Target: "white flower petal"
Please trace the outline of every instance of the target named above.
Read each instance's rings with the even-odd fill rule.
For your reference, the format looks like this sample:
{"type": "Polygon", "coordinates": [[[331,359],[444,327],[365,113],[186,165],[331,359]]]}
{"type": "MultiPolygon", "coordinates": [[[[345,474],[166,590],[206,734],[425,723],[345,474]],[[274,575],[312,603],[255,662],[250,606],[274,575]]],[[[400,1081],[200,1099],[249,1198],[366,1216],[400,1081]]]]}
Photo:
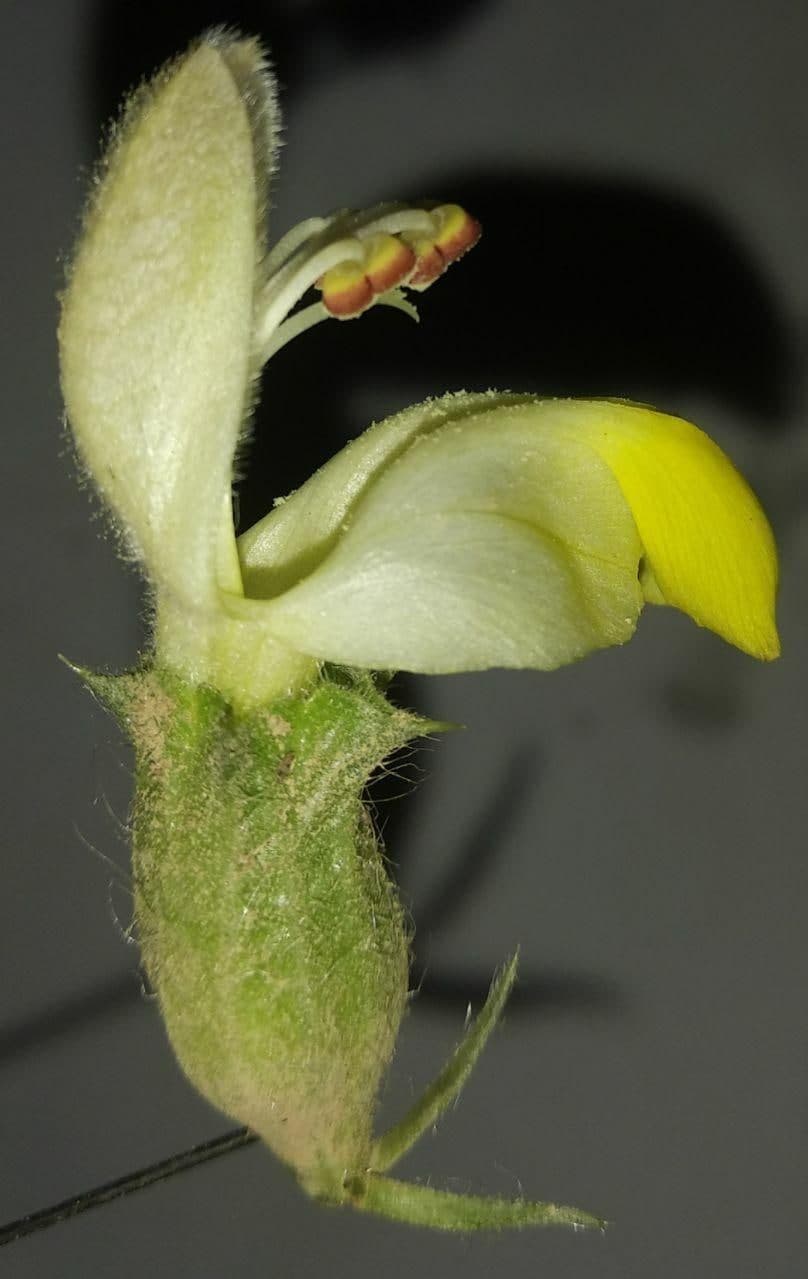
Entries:
{"type": "Polygon", "coordinates": [[[771,530],[751,490],[719,448],[691,423],[639,406],[612,401],[536,400],[526,396],[452,396],[409,410],[367,431],[239,542],[248,599],[233,605],[238,616],[266,629],[275,639],[313,657],[372,668],[400,668],[430,673],[508,666],[551,669],[596,648],[622,642],[632,634],[645,598],[674,605],[755,657],[772,658],[780,651],[773,611],[778,563],[771,530]]]}
{"type": "Polygon", "coordinates": [[[221,543],[233,534],[219,517],[230,486],[233,455],[249,404],[253,368],[253,311],[261,254],[264,189],[276,128],[273,93],[257,43],[213,34],[164,71],[134,98],[116,135],[89,210],[64,299],[60,335],[62,381],[68,415],[82,459],[122,524],[125,535],[155,584],[196,605],[215,600],[216,564],[228,560],[221,543]]]}
{"type": "Polygon", "coordinates": [[[272,598],[243,605],[281,641],[313,656],[365,667],[400,668],[431,673],[500,666],[552,668],[604,645],[622,642],[632,634],[643,601],[636,570],[643,550],[630,512],[609,466],[587,444],[553,428],[553,406],[513,397],[451,397],[382,423],[338,457],[279,509],[274,541],[269,524],[243,548],[246,593],[254,596],[262,583],[272,598]],[[302,570],[306,574],[282,594],[283,577],[302,570]],[[305,540],[315,510],[320,512],[314,536],[305,540]]]}

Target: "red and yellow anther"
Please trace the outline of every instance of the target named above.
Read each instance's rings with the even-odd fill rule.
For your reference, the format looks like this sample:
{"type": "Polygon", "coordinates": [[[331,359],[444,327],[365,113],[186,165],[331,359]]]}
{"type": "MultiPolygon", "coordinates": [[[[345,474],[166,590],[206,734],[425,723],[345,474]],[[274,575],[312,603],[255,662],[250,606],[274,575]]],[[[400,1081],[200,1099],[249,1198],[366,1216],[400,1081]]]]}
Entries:
{"type": "Polygon", "coordinates": [[[429,212],[435,229],[433,235],[422,235],[377,233],[360,240],[364,253],[360,261],[347,260],[327,270],[318,282],[325,308],[332,316],[345,319],[359,315],[381,295],[400,285],[422,290],[434,281],[447,267],[475,244],[481,235],[480,224],[458,205],[442,205],[429,212]]]}
{"type": "Polygon", "coordinates": [[[478,221],[459,205],[445,204],[430,211],[436,227],[434,236],[403,237],[412,247],[416,256],[415,268],[407,283],[409,288],[423,290],[436,280],[449,266],[477,243],[481,234],[481,227],[478,221]]]}
{"type": "Polygon", "coordinates": [[[359,314],[372,304],[377,296],[401,284],[413,271],[416,261],[415,252],[399,238],[389,234],[375,234],[362,241],[364,256],[363,261],[345,261],[328,270],[318,282],[326,309],[337,318],[350,318],[359,314]]]}

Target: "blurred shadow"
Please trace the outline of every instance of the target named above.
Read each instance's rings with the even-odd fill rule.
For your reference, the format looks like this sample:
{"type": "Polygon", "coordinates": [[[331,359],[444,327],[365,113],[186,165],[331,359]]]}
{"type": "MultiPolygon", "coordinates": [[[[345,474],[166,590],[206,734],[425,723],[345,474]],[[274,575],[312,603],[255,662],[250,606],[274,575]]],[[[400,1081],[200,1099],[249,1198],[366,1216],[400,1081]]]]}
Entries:
{"type": "MultiPolygon", "coordinates": [[[[10,1025],[0,1033],[0,1069],[31,1053],[48,1051],[54,1043],[127,1010],[147,998],[139,973],[130,972],[117,976],[10,1025]]],[[[614,983],[585,974],[548,971],[542,974],[520,976],[508,1002],[509,1014],[540,1011],[576,1015],[615,1012],[625,1005],[625,998],[614,983]]],[[[416,960],[410,979],[410,987],[423,1002],[441,1009],[455,1009],[469,1002],[481,1007],[488,993],[493,973],[474,972],[459,974],[435,973],[419,968],[416,960]]]]}
{"type": "Polygon", "coordinates": [[[31,1052],[50,1048],[53,1042],[113,1015],[142,998],[143,990],[140,975],[132,971],[123,973],[8,1026],[0,1032],[0,1066],[31,1052]]]}
{"type": "Polygon", "coordinates": [[[664,716],[678,723],[682,730],[693,736],[701,737],[731,731],[742,717],[745,683],[743,670],[736,659],[738,654],[726,651],[724,647],[709,645],[695,658],[660,684],[657,707],[664,716]]]}
{"type": "MultiPolygon", "coordinates": [[[[539,783],[540,773],[538,749],[519,746],[501,763],[498,778],[494,779],[489,793],[481,797],[481,804],[473,830],[456,848],[445,850],[441,858],[442,873],[430,889],[427,898],[417,906],[414,912],[418,930],[416,937],[416,966],[417,962],[417,939],[438,931],[464,910],[469,902],[479,893],[486,878],[495,869],[502,848],[523,817],[526,801],[539,783]]],[[[406,894],[406,859],[404,863],[405,875],[400,874],[402,862],[399,857],[397,877],[406,894]]],[[[403,841],[405,850],[409,841],[403,841]]]]}
{"type": "MultiPolygon", "coordinates": [[[[440,859],[442,873],[412,910],[416,927],[412,943],[411,987],[425,1003],[452,1009],[467,1001],[481,1006],[487,994],[493,973],[473,970],[455,974],[433,969],[423,958],[424,944],[461,913],[474,909],[489,875],[496,872],[500,852],[522,820],[526,803],[532,799],[542,774],[538,747],[520,745],[506,757],[488,793],[482,796],[474,827],[456,847],[443,850],[440,859]]],[[[589,974],[555,971],[521,972],[507,1003],[509,1012],[544,1012],[578,1014],[614,1012],[625,1004],[625,996],[613,982],[589,974]]],[[[413,845],[405,830],[414,813],[409,805],[395,805],[393,822],[385,821],[385,839],[392,835],[395,861],[391,869],[407,900],[406,849],[413,845]]],[[[386,800],[374,789],[374,806],[386,800]]]]}
{"type": "MultiPolygon", "coordinates": [[[[627,1005],[626,995],[615,982],[585,974],[548,970],[540,974],[520,974],[508,1000],[506,1016],[527,1014],[566,1015],[588,1017],[592,1015],[613,1016],[625,1012],[627,1005]]],[[[419,997],[441,1011],[456,1011],[458,1007],[470,1002],[479,1009],[489,992],[492,974],[479,971],[457,973],[418,971],[417,966],[410,978],[416,1001],[419,997]]]]}
{"type": "Polygon", "coordinates": [[[199,0],[195,3],[165,4],[164,0],[143,0],[139,5],[123,5],[112,0],[98,0],[87,58],[88,82],[95,87],[93,127],[116,113],[123,95],[208,28],[222,26],[260,37],[270,55],[286,100],[293,96],[300,82],[315,76],[320,80],[344,72],[346,65],[399,56],[413,46],[434,49],[441,41],[451,36],[466,18],[493,0],[408,0],[405,13],[396,6],[369,4],[364,0],[223,0],[199,0]]]}

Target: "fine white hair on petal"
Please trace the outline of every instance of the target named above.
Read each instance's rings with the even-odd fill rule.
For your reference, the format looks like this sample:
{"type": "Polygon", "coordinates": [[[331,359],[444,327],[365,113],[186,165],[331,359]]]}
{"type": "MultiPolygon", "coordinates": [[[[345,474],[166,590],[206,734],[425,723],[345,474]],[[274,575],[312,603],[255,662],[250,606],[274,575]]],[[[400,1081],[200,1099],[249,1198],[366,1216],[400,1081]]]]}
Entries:
{"type": "Polygon", "coordinates": [[[251,403],[255,369],[253,335],[256,289],[265,250],[264,223],[268,169],[272,168],[278,127],[274,88],[260,44],[215,31],[163,70],[134,97],[114,135],[91,200],[64,294],[59,337],[63,391],[68,415],[82,461],[142,558],[151,583],[194,605],[213,605],[223,542],[234,537],[220,516],[232,481],[233,458],[251,403]]]}

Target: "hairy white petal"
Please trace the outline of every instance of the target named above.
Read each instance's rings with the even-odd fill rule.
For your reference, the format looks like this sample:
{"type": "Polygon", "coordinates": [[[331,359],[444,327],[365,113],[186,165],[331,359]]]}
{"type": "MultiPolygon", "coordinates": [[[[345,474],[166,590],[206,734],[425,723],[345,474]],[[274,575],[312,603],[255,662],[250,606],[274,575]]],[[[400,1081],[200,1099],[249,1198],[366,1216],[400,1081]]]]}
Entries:
{"type": "Polygon", "coordinates": [[[217,563],[227,559],[220,544],[233,534],[220,517],[230,486],[233,455],[250,399],[254,297],[263,244],[258,230],[274,132],[273,96],[256,42],[209,36],[137,94],[117,132],[90,207],[65,296],[60,331],[62,379],[68,415],[83,461],[121,522],[134,552],[142,558],[153,583],[194,604],[213,603],[217,563]]]}
{"type": "Polygon", "coordinates": [[[622,642],[632,634],[643,601],[637,575],[642,550],[631,513],[611,471],[595,452],[557,422],[553,402],[526,402],[515,397],[452,397],[408,411],[374,428],[330,463],[284,505],[241,547],[247,593],[271,596],[243,607],[282,641],[317,657],[361,666],[444,672],[499,666],[552,668],[604,645],[622,642]]]}

